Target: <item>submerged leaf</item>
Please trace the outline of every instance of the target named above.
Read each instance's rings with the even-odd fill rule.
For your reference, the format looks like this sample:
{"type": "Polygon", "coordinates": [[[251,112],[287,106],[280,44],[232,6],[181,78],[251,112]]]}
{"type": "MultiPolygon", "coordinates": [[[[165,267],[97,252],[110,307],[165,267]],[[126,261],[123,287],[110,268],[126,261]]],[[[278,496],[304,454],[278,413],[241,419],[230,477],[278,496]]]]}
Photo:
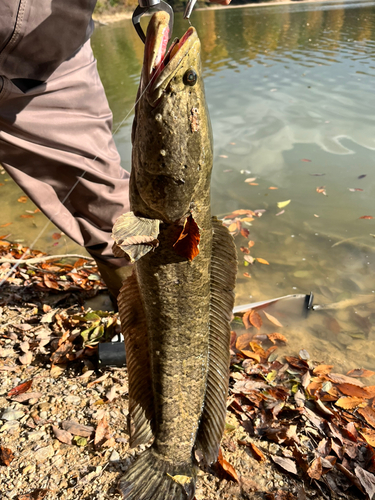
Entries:
{"type": "Polygon", "coordinates": [[[292,200],[285,200],[287,201],[278,202],[277,204],[278,208],[283,208],[287,206],[291,201],[292,200]]]}
{"type": "Polygon", "coordinates": [[[199,253],[199,249],[200,235],[199,228],[191,214],[186,220],[182,231],[178,239],[173,246],[177,254],[188,259],[191,262],[199,253]]]}
{"type": "Polygon", "coordinates": [[[349,376],[358,378],[363,377],[365,378],[373,376],[375,373],[374,371],[372,371],[362,368],[358,369],[353,369],[346,373],[349,376]]]}
{"type": "Polygon", "coordinates": [[[272,315],[263,310],[262,312],[263,312],[268,320],[275,325],[281,327],[283,327],[283,325],[272,315]]]}
{"type": "Polygon", "coordinates": [[[262,325],[262,319],[260,315],[255,310],[251,310],[250,314],[249,315],[249,320],[250,322],[255,328],[260,329],[262,325]]]}

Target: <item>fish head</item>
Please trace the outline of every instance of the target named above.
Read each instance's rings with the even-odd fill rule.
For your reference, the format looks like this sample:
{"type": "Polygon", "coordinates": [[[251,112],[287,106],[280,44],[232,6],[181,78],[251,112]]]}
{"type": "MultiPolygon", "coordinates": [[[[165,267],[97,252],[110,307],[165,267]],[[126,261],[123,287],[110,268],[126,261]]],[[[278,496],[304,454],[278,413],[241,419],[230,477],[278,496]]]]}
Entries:
{"type": "Polygon", "coordinates": [[[200,56],[201,44],[196,30],[191,26],[180,40],[175,40],[167,51],[169,15],[164,12],[158,12],[153,15],[149,24],[146,37],[144,61],[133,127],[133,154],[131,190],[131,202],[133,211],[141,216],[158,218],[170,224],[187,217],[193,209],[199,210],[205,204],[209,204],[209,190],[212,165],[212,133],[205,98],[200,56]]]}

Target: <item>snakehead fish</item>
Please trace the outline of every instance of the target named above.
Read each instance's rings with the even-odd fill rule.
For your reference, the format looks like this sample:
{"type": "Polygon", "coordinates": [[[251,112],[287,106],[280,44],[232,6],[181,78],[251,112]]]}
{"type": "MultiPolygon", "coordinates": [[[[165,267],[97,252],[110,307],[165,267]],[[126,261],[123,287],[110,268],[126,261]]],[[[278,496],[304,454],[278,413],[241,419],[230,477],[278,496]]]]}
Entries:
{"type": "Polygon", "coordinates": [[[152,17],[147,30],[143,68],[135,112],[132,136],[133,147],[130,192],[131,211],[117,219],[113,232],[115,255],[127,255],[135,263],[133,275],[124,282],[118,301],[127,357],[129,386],[130,446],[152,443],[150,447],[139,456],[119,482],[119,489],[125,500],[169,500],[192,499],[195,491],[196,470],[194,452],[200,448],[208,464],[216,461],[225,421],[229,366],[230,321],[233,304],[237,263],[234,242],[226,228],[210,214],[210,180],[213,156],[211,131],[201,74],[200,43],[196,30],[191,26],[180,40],[175,40],[167,52],[168,28],[168,14],[158,11],[152,17]]]}

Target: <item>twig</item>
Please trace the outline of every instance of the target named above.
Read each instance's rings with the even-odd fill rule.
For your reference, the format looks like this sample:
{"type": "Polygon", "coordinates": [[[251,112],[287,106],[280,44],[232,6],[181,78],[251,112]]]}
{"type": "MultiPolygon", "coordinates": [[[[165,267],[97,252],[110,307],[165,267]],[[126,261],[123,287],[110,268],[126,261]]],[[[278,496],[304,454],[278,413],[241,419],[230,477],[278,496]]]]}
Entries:
{"type": "MultiPolygon", "coordinates": [[[[61,260],[65,258],[80,258],[84,259],[88,261],[94,261],[94,259],[93,258],[77,254],[63,254],[59,255],[54,255],[36,258],[24,259],[22,259],[22,263],[32,264],[44,262],[50,260],[61,260]]],[[[16,263],[20,262],[21,259],[16,259],[0,258],[0,264],[5,263],[16,263]]]]}

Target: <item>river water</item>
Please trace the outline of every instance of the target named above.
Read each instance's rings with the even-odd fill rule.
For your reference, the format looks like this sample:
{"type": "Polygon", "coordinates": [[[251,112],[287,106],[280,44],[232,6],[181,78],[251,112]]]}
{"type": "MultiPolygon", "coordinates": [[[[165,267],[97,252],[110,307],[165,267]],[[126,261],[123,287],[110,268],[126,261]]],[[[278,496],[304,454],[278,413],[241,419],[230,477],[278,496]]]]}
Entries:
{"type": "MultiPolygon", "coordinates": [[[[247,245],[247,239],[240,235],[236,236],[239,258],[237,303],[258,301],[289,294],[314,292],[316,304],[328,304],[346,300],[339,309],[310,312],[306,318],[297,307],[291,309],[279,306],[274,312],[284,327],[276,327],[264,317],[263,331],[284,333],[295,353],[304,347],[314,359],[333,363],[337,369],[358,367],[375,368],[375,105],[375,2],[335,2],[294,4],[197,11],[190,17],[201,38],[206,94],[213,127],[215,156],[212,183],[212,212],[223,217],[237,209],[265,210],[262,216],[249,223],[252,256],[264,259],[270,264],[246,265],[239,247],[247,245]],[[288,205],[279,207],[277,203],[289,201],[288,205]],[[252,185],[244,180],[254,178],[252,185]]],[[[142,62],[143,46],[128,20],[96,28],[92,41],[100,72],[114,116],[115,138],[125,169],[130,169],[132,107],[135,99],[142,62]]],[[[15,203],[21,192],[5,175],[2,190],[2,220],[13,224],[1,232],[11,232],[11,239],[31,243],[46,223],[42,216],[21,220],[20,215],[34,206],[15,203]]],[[[56,230],[51,224],[35,246],[54,253],[81,250],[65,237],[57,241],[51,237],[56,230]]],[[[177,12],[174,33],[180,37],[189,25],[177,12]]]]}

